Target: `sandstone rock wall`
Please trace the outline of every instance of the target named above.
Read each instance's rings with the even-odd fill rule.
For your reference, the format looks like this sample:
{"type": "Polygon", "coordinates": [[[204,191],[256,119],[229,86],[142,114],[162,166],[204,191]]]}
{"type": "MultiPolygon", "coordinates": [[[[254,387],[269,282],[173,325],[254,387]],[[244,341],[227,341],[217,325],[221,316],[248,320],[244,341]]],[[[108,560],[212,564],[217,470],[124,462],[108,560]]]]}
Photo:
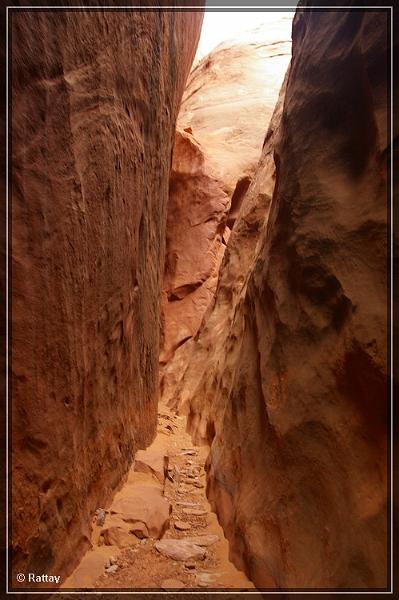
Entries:
{"type": "Polygon", "coordinates": [[[159,304],[163,270],[167,195],[175,124],[181,98],[198,41],[202,12],[49,11],[11,11],[12,71],[12,401],[12,536],[14,572],[70,572],[88,543],[91,518],[95,509],[105,504],[128,470],[136,449],[147,445],[155,434],[158,393],[159,304]]]}
{"type": "Polygon", "coordinates": [[[288,72],[286,73],[270,123],[256,174],[247,192],[239,215],[229,236],[217,283],[217,292],[205,316],[196,339],[191,341],[187,348],[188,357],[185,370],[180,375],[169,399],[170,405],[188,415],[188,427],[197,443],[209,443],[214,435],[214,419],[211,415],[218,410],[214,407],[215,393],[222,374],[227,375],[226,352],[227,344],[235,345],[235,337],[231,335],[231,328],[247,285],[255,260],[258,243],[266,227],[272,195],[274,190],[276,170],[273,155],[275,140],[282,114],[288,72]],[[210,364],[212,366],[209,377],[210,364]]]}
{"type": "Polygon", "coordinates": [[[251,178],[258,163],[264,139],[278,96],[279,92],[291,55],[291,39],[287,32],[287,26],[283,20],[271,35],[266,25],[258,30],[248,30],[246,40],[239,37],[222,43],[193,68],[187,83],[178,120],[180,127],[191,127],[193,133],[223,182],[227,192],[231,198],[239,180],[246,176],[251,178]]]}
{"type": "Polygon", "coordinates": [[[247,41],[235,39],[220,45],[194,67],[190,75],[178,120],[179,127],[174,152],[168,211],[164,289],[164,338],[161,356],[161,390],[164,401],[173,403],[176,387],[189,362],[194,339],[201,325],[203,317],[211,307],[218,281],[219,269],[228,240],[259,159],[266,130],[269,124],[290,56],[291,41],[283,38],[288,26],[284,23],[272,35],[270,42],[264,40],[270,32],[265,29],[247,32],[247,41]]]}
{"type": "Polygon", "coordinates": [[[384,588],[387,584],[387,453],[387,207],[387,80],[388,13],[384,12],[298,10],[293,26],[293,54],[279,126],[268,134],[260,166],[248,192],[225,253],[214,309],[197,335],[191,362],[174,401],[190,416],[190,428],[196,438],[212,442],[208,464],[208,493],[231,545],[232,559],[245,569],[257,587],[384,588]],[[253,224],[246,216],[246,202],[258,205],[261,193],[272,197],[266,227],[258,217],[253,224]],[[251,249],[246,262],[238,259],[247,254],[235,241],[235,232],[261,224],[257,241],[249,235],[251,249]],[[261,168],[268,156],[274,157],[275,177],[261,168]]]}
{"type": "Polygon", "coordinates": [[[204,315],[215,293],[220,265],[225,247],[223,240],[230,200],[223,188],[223,183],[217,178],[197,141],[189,132],[183,130],[176,133],[170,182],[167,222],[165,268],[163,287],[163,342],[160,356],[161,374],[161,395],[166,402],[173,392],[176,384],[186,365],[187,354],[186,345],[196,334],[200,326],[204,315]]]}

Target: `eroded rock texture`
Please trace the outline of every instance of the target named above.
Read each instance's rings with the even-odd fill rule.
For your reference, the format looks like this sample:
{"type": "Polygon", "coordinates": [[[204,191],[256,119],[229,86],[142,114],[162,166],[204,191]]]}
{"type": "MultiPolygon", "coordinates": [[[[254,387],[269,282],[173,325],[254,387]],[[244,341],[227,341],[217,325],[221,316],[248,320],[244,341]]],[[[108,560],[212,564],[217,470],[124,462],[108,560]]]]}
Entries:
{"type": "Polygon", "coordinates": [[[293,56],[283,104],[277,106],[259,166],[233,230],[224,259],[214,306],[193,344],[192,360],[174,400],[188,414],[194,438],[212,442],[208,465],[208,493],[231,544],[232,557],[259,587],[384,588],[387,584],[386,480],[387,388],[387,60],[388,20],[385,11],[363,12],[298,11],[293,24],[293,56]],[[268,220],[250,211],[271,201],[268,220]]]}
{"type": "Polygon", "coordinates": [[[234,336],[231,336],[231,329],[236,311],[245,293],[249,276],[254,264],[259,240],[266,227],[272,195],[274,190],[276,169],[273,154],[276,134],[281,118],[288,73],[286,74],[266,136],[256,175],[247,191],[240,214],[227,240],[227,244],[217,283],[217,293],[204,319],[196,339],[189,342],[187,349],[188,358],[185,371],[181,372],[177,383],[169,399],[170,405],[189,415],[188,426],[197,443],[210,441],[214,434],[214,417],[211,417],[216,389],[220,377],[227,365],[225,350],[228,343],[235,345],[234,336]],[[213,364],[209,376],[209,366],[213,364]]]}
{"type": "Polygon", "coordinates": [[[137,448],[146,446],[155,435],[158,392],[159,304],[164,258],[164,243],[170,162],[176,119],[185,82],[194,56],[202,19],[202,12],[178,12],[64,11],[21,11],[11,14],[12,44],[12,352],[13,467],[12,528],[15,571],[62,574],[72,569],[88,544],[89,526],[94,509],[105,505],[127,471],[137,448]]]}
{"type": "Polygon", "coordinates": [[[190,133],[183,130],[176,133],[170,184],[170,193],[168,205],[163,303],[163,344],[160,356],[161,372],[161,390],[165,402],[172,395],[176,384],[185,368],[187,360],[187,344],[196,334],[201,324],[202,319],[215,293],[220,265],[225,247],[223,239],[230,199],[223,189],[223,184],[217,177],[198,143],[190,133]]]}
{"type": "Polygon", "coordinates": [[[268,36],[265,30],[248,32],[249,41],[233,40],[220,45],[194,67],[189,79],[178,120],[179,129],[175,143],[168,210],[163,312],[164,316],[164,340],[161,355],[161,388],[164,401],[173,401],[176,388],[188,364],[194,339],[201,325],[203,317],[211,307],[218,282],[219,270],[231,229],[238,215],[259,159],[264,138],[290,57],[290,40],[275,38],[269,43],[258,41],[261,35],[268,36]]]}

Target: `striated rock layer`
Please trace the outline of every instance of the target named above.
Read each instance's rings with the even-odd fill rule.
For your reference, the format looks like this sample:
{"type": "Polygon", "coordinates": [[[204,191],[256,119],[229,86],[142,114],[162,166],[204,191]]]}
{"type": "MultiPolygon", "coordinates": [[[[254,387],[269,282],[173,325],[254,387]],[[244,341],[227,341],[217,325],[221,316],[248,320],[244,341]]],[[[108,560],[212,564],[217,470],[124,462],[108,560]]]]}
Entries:
{"type": "Polygon", "coordinates": [[[293,55],[283,103],[278,104],[265,144],[262,158],[236,222],[224,257],[215,303],[193,344],[192,359],[173,401],[190,417],[190,429],[196,440],[212,442],[208,463],[208,494],[230,542],[232,557],[259,587],[298,588],[384,588],[387,584],[387,447],[387,143],[387,56],[388,22],[386,12],[298,11],[293,23],[293,55]],[[267,222],[262,218],[271,195],[270,212],[267,222]]]}
{"type": "Polygon", "coordinates": [[[178,119],[178,130],[174,150],[168,209],[163,311],[164,321],[164,333],[161,356],[161,388],[164,401],[169,402],[175,394],[176,387],[187,366],[194,339],[213,300],[218,280],[219,269],[230,233],[239,212],[260,156],[262,145],[290,56],[291,42],[277,37],[266,43],[258,39],[267,31],[248,31],[246,41],[235,39],[220,45],[200,62],[191,72],[178,119]]]}
{"type": "Polygon", "coordinates": [[[158,395],[159,303],[163,269],[165,226],[170,164],[175,125],[181,97],[197,45],[202,18],[202,12],[62,11],[11,13],[12,53],[12,380],[12,536],[14,572],[62,573],[71,571],[88,543],[91,517],[95,509],[106,504],[127,471],[136,449],[147,445],[154,438],[158,395]]]}

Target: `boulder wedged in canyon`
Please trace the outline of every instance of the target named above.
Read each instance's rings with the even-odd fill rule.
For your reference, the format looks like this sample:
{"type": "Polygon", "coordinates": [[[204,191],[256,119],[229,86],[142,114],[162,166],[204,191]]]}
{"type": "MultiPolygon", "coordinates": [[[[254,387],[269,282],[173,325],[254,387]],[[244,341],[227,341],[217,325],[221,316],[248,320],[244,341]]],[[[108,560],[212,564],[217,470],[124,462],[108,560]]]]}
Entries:
{"type": "Polygon", "coordinates": [[[245,43],[238,38],[220,45],[198,63],[192,71],[185,91],[179,116],[171,175],[168,208],[163,304],[163,340],[160,358],[161,370],[161,393],[165,402],[172,402],[181,377],[186,369],[195,337],[207,312],[211,307],[218,282],[218,275],[230,231],[237,217],[259,159],[264,138],[290,57],[290,40],[275,38],[268,43],[255,38],[268,33],[248,31],[249,38],[245,43]]]}
{"type": "Polygon", "coordinates": [[[106,505],[130,466],[136,449],[148,445],[155,435],[158,392],[159,306],[163,270],[165,227],[171,153],[179,105],[199,37],[203,12],[115,11],[10,11],[12,50],[12,358],[12,521],[13,571],[54,572],[61,575],[71,571],[89,542],[91,518],[96,508],[106,505]]]}
{"type": "Polygon", "coordinates": [[[293,53],[279,126],[267,134],[263,156],[231,234],[222,267],[214,305],[192,345],[191,361],[175,396],[175,404],[188,414],[194,439],[212,441],[208,464],[208,496],[230,542],[231,556],[259,588],[386,588],[387,584],[387,278],[387,118],[387,63],[388,15],[387,11],[298,11],[293,22],[293,53]],[[236,257],[246,254],[233,242],[242,227],[247,202],[255,200],[255,185],[259,193],[272,194],[269,214],[253,244],[251,259],[243,264],[236,257]],[[275,181],[261,168],[268,152],[275,162],[275,181]]]}

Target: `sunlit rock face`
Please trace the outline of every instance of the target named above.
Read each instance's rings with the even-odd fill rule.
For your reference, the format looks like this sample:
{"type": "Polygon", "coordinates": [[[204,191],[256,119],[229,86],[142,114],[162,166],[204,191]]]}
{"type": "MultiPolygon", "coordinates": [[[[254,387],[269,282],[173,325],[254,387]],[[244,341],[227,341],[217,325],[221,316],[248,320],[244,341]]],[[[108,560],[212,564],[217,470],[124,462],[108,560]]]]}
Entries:
{"type": "MultiPolygon", "coordinates": [[[[260,157],[265,136],[278,96],[280,87],[290,59],[291,40],[285,28],[275,29],[269,38],[265,28],[244,33],[241,37],[221,44],[199,62],[191,72],[183,98],[174,152],[169,196],[163,305],[164,309],[164,335],[161,356],[161,390],[165,401],[172,401],[177,386],[186,368],[192,345],[204,316],[212,304],[218,280],[219,269],[230,233],[233,228],[260,157]]],[[[261,218],[265,218],[267,201],[265,196],[261,218]]]]}
{"type": "Polygon", "coordinates": [[[245,176],[252,176],[260,157],[263,141],[291,55],[291,40],[285,28],[283,31],[276,30],[274,38],[268,37],[265,29],[250,31],[238,39],[224,42],[203,59],[191,72],[184,95],[179,120],[180,127],[191,127],[193,134],[216,169],[231,197],[239,180],[245,176]],[[283,38],[277,36],[283,34],[283,38]]]}
{"type": "Polygon", "coordinates": [[[166,215],[171,154],[179,105],[197,45],[202,18],[202,12],[172,12],[64,11],[20,11],[9,18],[12,31],[12,320],[12,467],[12,528],[15,572],[52,572],[61,575],[71,571],[88,545],[91,519],[95,509],[105,505],[127,471],[137,448],[147,445],[155,434],[158,393],[159,305],[163,270],[166,215]]]}
{"type": "Polygon", "coordinates": [[[293,54],[291,67],[266,139],[262,155],[230,237],[221,269],[215,300],[194,342],[188,367],[177,388],[172,402],[189,416],[189,427],[195,440],[211,443],[208,465],[208,493],[229,540],[233,559],[246,570],[256,586],[286,588],[384,588],[387,584],[386,456],[387,410],[387,65],[388,22],[386,13],[303,11],[297,13],[293,25],[293,54]],[[271,210],[265,223],[268,202],[271,210]]]}

